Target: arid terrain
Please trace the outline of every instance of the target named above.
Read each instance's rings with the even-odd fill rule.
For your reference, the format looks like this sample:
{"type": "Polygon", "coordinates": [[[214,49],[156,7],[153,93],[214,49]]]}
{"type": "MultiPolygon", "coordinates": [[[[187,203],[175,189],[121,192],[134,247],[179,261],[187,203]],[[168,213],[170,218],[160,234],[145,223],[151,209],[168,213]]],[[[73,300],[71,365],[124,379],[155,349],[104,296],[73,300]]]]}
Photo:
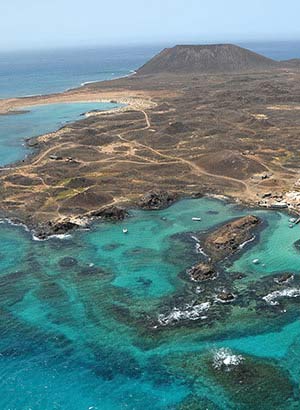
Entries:
{"type": "Polygon", "coordinates": [[[41,230],[51,222],[51,227],[66,221],[76,222],[92,215],[101,215],[102,211],[113,206],[128,207],[140,205],[147,208],[147,197],[143,201],[144,194],[168,192],[171,198],[209,194],[224,195],[236,200],[251,204],[280,207],[288,206],[296,210],[300,201],[299,179],[300,119],[300,65],[295,61],[290,63],[258,65],[257,70],[244,68],[238,72],[188,72],[181,67],[180,71],[138,73],[130,77],[106,82],[90,84],[78,89],[55,95],[5,100],[0,101],[0,114],[34,105],[54,102],[95,101],[117,101],[127,105],[121,109],[102,113],[92,113],[81,121],[66,126],[56,132],[30,140],[29,145],[35,148],[34,154],[21,162],[0,170],[1,197],[1,214],[41,230]]]}

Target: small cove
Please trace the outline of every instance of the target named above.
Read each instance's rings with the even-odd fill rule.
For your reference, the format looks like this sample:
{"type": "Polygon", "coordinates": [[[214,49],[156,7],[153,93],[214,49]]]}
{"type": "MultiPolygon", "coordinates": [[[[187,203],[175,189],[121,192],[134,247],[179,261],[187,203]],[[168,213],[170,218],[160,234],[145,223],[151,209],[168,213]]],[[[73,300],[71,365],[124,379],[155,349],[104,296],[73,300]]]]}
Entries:
{"type": "Polygon", "coordinates": [[[119,107],[119,104],[93,102],[89,103],[65,103],[51,104],[28,107],[27,106],[23,113],[4,115],[0,115],[0,166],[4,166],[23,159],[27,155],[32,151],[26,145],[26,139],[55,131],[67,124],[81,119],[84,113],[94,110],[99,110],[103,111],[119,107]]]}

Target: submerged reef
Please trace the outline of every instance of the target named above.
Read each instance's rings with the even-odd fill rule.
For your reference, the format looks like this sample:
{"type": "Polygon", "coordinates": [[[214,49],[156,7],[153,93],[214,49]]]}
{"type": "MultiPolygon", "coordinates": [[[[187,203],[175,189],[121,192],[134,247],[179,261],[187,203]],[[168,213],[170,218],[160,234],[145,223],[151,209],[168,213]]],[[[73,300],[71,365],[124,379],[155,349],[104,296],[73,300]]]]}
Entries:
{"type": "Polygon", "coordinates": [[[226,347],[200,353],[195,352],[188,354],[169,356],[166,360],[166,365],[170,371],[179,377],[190,380],[189,381],[195,394],[202,392],[202,396],[191,396],[184,400],[179,409],[189,409],[193,410],[200,409],[201,400],[207,401],[210,409],[219,409],[218,405],[221,404],[223,409],[224,402],[231,403],[225,408],[232,408],[242,410],[250,410],[283,409],[287,401],[296,399],[297,395],[294,390],[295,387],[293,382],[286,371],[278,366],[277,363],[269,360],[260,359],[247,355],[234,352],[226,347]],[[210,389],[213,388],[220,394],[217,400],[215,396],[215,403],[209,403],[210,389]],[[203,396],[203,391],[207,391],[208,397],[203,396]]]}

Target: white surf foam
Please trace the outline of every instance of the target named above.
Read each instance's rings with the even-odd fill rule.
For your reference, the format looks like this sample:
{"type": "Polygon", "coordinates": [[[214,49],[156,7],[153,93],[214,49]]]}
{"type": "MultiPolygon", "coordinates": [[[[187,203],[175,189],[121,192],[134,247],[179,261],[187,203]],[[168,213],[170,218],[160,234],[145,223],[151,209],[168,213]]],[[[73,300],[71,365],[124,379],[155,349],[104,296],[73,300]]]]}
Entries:
{"type": "Polygon", "coordinates": [[[300,297],[300,289],[298,288],[288,288],[279,291],[275,291],[263,297],[262,299],[269,304],[274,306],[279,304],[278,300],[276,299],[288,297],[289,298],[293,298],[300,297]]]}
{"type": "Polygon", "coordinates": [[[254,235],[253,237],[239,245],[239,248],[242,249],[248,244],[254,241],[256,238],[254,235]]]}
{"type": "Polygon", "coordinates": [[[171,312],[167,315],[161,314],[158,317],[158,321],[161,326],[165,326],[179,322],[183,320],[192,320],[192,321],[200,319],[204,320],[208,317],[202,314],[208,311],[211,305],[210,302],[205,302],[198,304],[189,304],[185,305],[182,309],[176,308],[178,307],[173,308],[171,312]]]}
{"type": "Polygon", "coordinates": [[[236,355],[228,348],[222,348],[214,351],[213,360],[213,367],[218,370],[223,369],[230,371],[232,367],[235,367],[239,365],[244,359],[245,358],[241,355],[236,355]]]}

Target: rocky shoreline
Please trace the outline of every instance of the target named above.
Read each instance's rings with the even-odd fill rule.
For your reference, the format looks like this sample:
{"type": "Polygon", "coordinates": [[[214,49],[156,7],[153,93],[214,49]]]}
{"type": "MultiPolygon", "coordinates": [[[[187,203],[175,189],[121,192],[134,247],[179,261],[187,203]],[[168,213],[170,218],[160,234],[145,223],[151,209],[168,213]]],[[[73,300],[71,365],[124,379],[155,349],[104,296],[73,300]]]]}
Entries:
{"type": "Polygon", "coordinates": [[[27,144],[36,151],[23,160],[0,169],[0,213],[3,217],[21,221],[43,238],[55,233],[64,234],[97,217],[105,219],[101,212],[113,206],[126,210],[135,207],[142,209],[160,209],[180,199],[212,194],[228,197],[232,201],[251,207],[285,209],[297,215],[297,205],[300,197],[297,193],[298,175],[295,171],[297,160],[292,154],[298,149],[287,145],[294,135],[298,136],[297,111],[292,105],[298,100],[297,84],[298,74],[289,68],[296,79],[288,83],[280,70],[268,70],[264,73],[215,75],[210,73],[203,82],[201,76],[176,74],[145,76],[137,74],[127,78],[90,84],[59,94],[4,100],[0,101],[0,112],[6,112],[34,105],[91,101],[118,102],[127,105],[123,108],[111,111],[95,112],[77,122],[68,124],[55,132],[28,139],[27,144]],[[284,165],[282,173],[271,161],[275,157],[284,162],[287,157],[290,162],[284,165]],[[285,98],[291,99],[282,101],[282,93],[278,91],[277,84],[286,88],[285,98]],[[278,124],[278,110],[282,119],[278,124]],[[216,126],[216,112],[218,112],[218,126],[216,126]],[[291,138],[285,138],[286,129],[291,138]],[[244,138],[250,128],[251,135],[244,138]],[[276,144],[271,143],[270,134],[276,144]]]}
{"type": "Polygon", "coordinates": [[[262,222],[257,216],[249,215],[230,222],[213,231],[214,232],[208,234],[204,240],[203,245],[204,250],[210,257],[212,261],[217,262],[222,260],[227,257],[230,257],[253,238],[253,232],[262,222]]]}
{"type": "Polygon", "coordinates": [[[129,210],[134,208],[146,210],[159,210],[164,209],[172,205],[175,201],[180,199],[179,194],[156,191],[154,192],[149,192],[142,197],[140,199],[135,206],[125,207],[115,205],[103,208],[97,211],[94,211],[88,214],[85,214],[79,217],[71,217],[61,221],[54,222],[50,221],[35,225],[30,222],[26,223],[17,218],[7,218],[3,215],[3,219],[14,225],[24,226],[26,230],[31,232],[34,238],[38,240],[46,240],[54,236],[62,237],[80,229],[89,229],[90,224],[96,221],[105,222],[118,222],[122,221],[130,216],[129,210]]]}
{"type": "MultiPolygon", "coordinates": [[[[36,239],[42,240],[46,240],[52,236],[62,236],[67,235],[77,230],[84,229],[89,229],[90,225],[95,221],[110,222],[117,222],[122,221],[130,216],[130,209],[150,210],[160,210],[165,209],[182,199],[193,199],[203,197],[209,197],[225,201],[231,202],[231,198],[218,195],[196,193],[188,197],[181,193],[160,191],[151,191],[142,196],[137,202],[125,206],[117,205],[108,206],[81,216],[74,216],[57,221],[50,221],[34,224],[30,221],[24,221],[18,218],[10,218],[2,213],[2,218],[15,225],[24,226],[26,230],[30,231],[36,239]]],[[[241,236],[240,243],[234,247],[237,251],[239,246],[251,239],[248,232],[244,234],[241,231],[241,236]]],[[[207,265],[203,264],[204,272],[195,270],[195,276],[200,275],[210,275],[204,271],[209,270],[214,265],[209,263],[207,265]]],[[[239,201],[238,205],[250,208],[260,209],[254,204],[242,203],[239,201]]],[[[224,252],[229,254],[225,256],[233,256],[234,253],[225,247],[224,252]]],[[[210,254],[209,246],[205,246],[204,252],[210,254]]],[[[216,250],[217,253],[221,252],[222,247],[216,250]]],[[[212,253],[210,258],[213,259],[212,253]]]]}

